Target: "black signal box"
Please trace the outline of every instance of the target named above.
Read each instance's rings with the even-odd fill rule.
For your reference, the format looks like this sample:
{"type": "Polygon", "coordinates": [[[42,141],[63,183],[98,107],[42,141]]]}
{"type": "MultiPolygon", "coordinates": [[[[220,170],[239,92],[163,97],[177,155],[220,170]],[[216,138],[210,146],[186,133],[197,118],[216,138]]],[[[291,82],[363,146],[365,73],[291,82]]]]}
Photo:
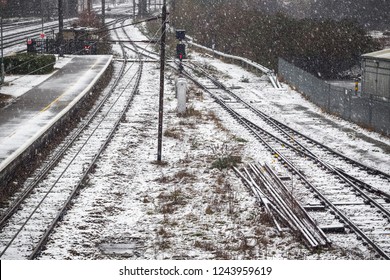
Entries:
{"type": "Polygon", "coordinates": [[[180,40],[184,40],[185,38],[185,30],[176,30],[176,39],[180,40]]]}
{"type": "Polygon", "coordinates": [[[185,47],[187,47],[183,44],[177,44],[176,51],[177,54],[177,58],[181,60],[186,58],[186,54],[185,47]]]}

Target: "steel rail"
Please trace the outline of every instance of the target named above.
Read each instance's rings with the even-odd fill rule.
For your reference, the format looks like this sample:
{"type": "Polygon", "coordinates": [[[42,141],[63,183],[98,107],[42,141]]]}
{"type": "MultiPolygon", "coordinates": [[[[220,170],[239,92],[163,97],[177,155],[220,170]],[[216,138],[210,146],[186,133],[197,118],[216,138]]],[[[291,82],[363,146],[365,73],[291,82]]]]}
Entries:
{"type": "MultiPolygon", "coordinates": [[[[130,105],[131,99],[130,102],[125,106],[120,115],[120,116],[115,123],[105,142],[96,153],[95,157],[93,159],[90,163],[84,174],[80,180],[79,184],[76,186],[61,209],[44,234],[41,238],[38,244],[34,249],[28,259],[33,259],[37,257],[40,252],[45,245],[47,241],[49,236],[57,224],[61,219],[63,215],[70,206],[73,199],[77,194],[81,188],[93,168],[94,168],[95,164],[113,136],[123,117],[127,111],[130,105]]],[[[138,88],[142,74],[142,62],[140,62],[140,68],[137,72],[136,83],[135,81],[136,86],[133,89],[132,95],[133,97],[138,90],[138,88]]]]}
{"type": "Polygon", "coordinates": [[[60,148],[50,159],[35,177],[32,181],[18,197],[13,204],[9,206],[5,212],[1,215],[0,220],[0,230],[8,220],[17,210],[21,204],[25,199],[34,189],[42,180],[55,165],[65,153],[97,115],[104,104],[108,98],[109,98],[123,76],[126,67],[126,63],[123,63],[118,75],[115,80],[110,91],[106,94],[89,115],[84,122],[66,141],[60,148]]]}
{"type": "MultiPolygon", "coordinates": [[[[39,183],[48,173],[80,135],[85,129],[89,125],[99,112],[107,100],[112,94],[121,79],[122,79],[125,72],[126,64],[127,66],[125,59],[118,74],[115,79],[110,89],[107,93],[92,110],[86,118],[82,125],[73,133],[71,137],[67,139],[45,165],[40,171],[34,178],[33,180],[18,197],[14,202],[0,217],[0,230],[6,222],[13,214],[24,200],[39,183]]],[[[112,21],[116,23],[122,20],[114,20],[112,21]]],[[[123,55],[125,52],[123,49],[123,55]]],[[[122,49],[124,47],[121,45],[122,49]]]]}
{"type": "MultiPolygon", "coordinates": [[[[318,196],[326,205],[341,217],[343,221],[347,224],[353,229],[355,233],[368,243],[373,248],[379,253],[379,255],[386,259],[390,259],[390,256],[372,240],[360,229],[345,215],[318,190],[314,185],[310,183],[302,173],[288,160],[277,150],[270,145],[244,118],[230,107],[223,101],[214,94],[205,86],[194,78],[187,72],[183,70],[183,74],[191,80],[200,87],[210,94],[216,102],[220,105],[242,125],[246,128],[257,138],[274,153],[298,175],[318,196]]],[[[331,169],[332,173],[336,170],[331,169]]]]}
{"type": "MultiPolygon", "coordinates": [[[[320,164],[329,171],[335,174],[340,178],[346,183],[353,188],[370,203],[376,207],[390,220],[390,211],[388,210],[374,199],[365,193],[355,182],[360,182],[364,184],[366,190],[377,190],[368,184],[364,183],[343,171],[339,169],[335,168],[319,158],[315,156],[313,156],[309,153],[307,151],[303,152],[291,145],[287,144],[281,139],[273,135],[242,116],[242,120],[248,124],[255,129],[272,137],[279,142],[290,148],[294,150],[298,153],[306,156],[316,162],[320,164]]],[[[379,191],[380,193],[388,198],[390,197],[387,193],[379,191]]]]}
{"type": "Polygon", "coordinates": [[[273,187],[264,175],[254,166],[250,164],[252,170],[262,181],[264,186],[275,202],[288,219],[296,228],[305,238],[312,248],[316,248],[326,245],[326,242],[322,240],[318,240],[314,235],[304,224],[302,220],[300,220],[287,204],[277,191],[273,187]]]}
{"type": "Polygon", "coordinates": [[[347,173],[345,171],[338,168],[335,168],[336,171],[340,172],[340,174],[341,174],[350,180],[355,183],[356,186],[364,189],[370,193],[373,193],[384,199],[386,202],[390,203],[390,194],[389,194],[370,185],[356,178],[355,178],[347,173]]]}
{"type": "MultiPolygon", "coordinates": [[[[94,168],[95,164],[106,147],[111,140],[116,130],[124,116],[128,110],[132,101],[134,96],[138,90],[142,75],[143,63],[139,54],[139,68],[136,74],[136,78],[130,98],[127,103],[123,108],[110,131],[110,132],[105,141],[101,146],[99,150],[96,152],[95,156],[88,166],[76,187],[74,189],[61,209],[44,234],[41,238],[39,242],[30,255],[28,259],[33,259],[37,257],[42,249],[46,244],[50,234],[54,229],[57,223],[61,220],[63,215],[69,207],[73,199],[77,194],[81,188],[93,168],[94,168]]],[[[125,54],[123,45],[121,44],[122,50],[125,54]]],[[[128,82],[129,86],[132,80],[135,76],[128,82]]],[[[96,127],[93,133],[97,130],[98,127],[96,127]]],[[[115,102],[111,108],[116,104],[115,102]]],[[[129,35],[125,32],[127,36],[129,35]]]]}
{"type": "MultiPolygon", "coordinates": [[[[116,129],[128,108],[134,95],[138,90],[138,86],[140,82],[140,78],[142,74],[142,62],[139,63],[139,69],[134,77],[137,77],[131,96],[127,104],[123,109],[120,115],[116,120],[114,125],[112,127],[108,136],[105,141],[100,147],[99,151],[95,155],[88,168],[85,172],[78,184],[73,190],[71,194],[61,209],[56,216],[47,230],[29,257],[30,258],[35,258],[39,252],[46,242],[46,240],[58,221],[59,221],[69,206],[73,197],[75,196],[85,180],[86,177],[90,172],[99,156],[102,152],[112,137],[116,129]]],[[[2,256],[22,229],[20,229],[16,235],[12,239],[0,255],[2,256]]],[[[120,78],[124,78],[122,74],[119,79],[115,82],[110,91],[110,94],[117,85],[120,78]]],[[[121,73],[123,74],[124,72],[126,61],[122,65],[121,73]]],[[[31,217],[36,211],[41,203],[38,205],[30,216],[31,217]]],[[[74,141],[69,141],[65,146],[70,146],[74,141]]],[[[94,112],[98,112],[102,105],[96,108],[94,112]]],[[[109,94],[107,94],[104,99],[107,100],[109,94]]],[[[40,178],[42,179],[45,175],[41,174],[40,178]]],[[[21,201],[22,200],[29,195],[27,193],[21,201]]],[[[21,226],[23,227],[26,225],[27,221],[21,226]]],[[[89,118],[90,122],[94,117],[89,118]]],[[[81,127],[85,127],[89,124],[86,124],[81,127]]],[[[100,105],[106,103],[103,101],[100,105]]],[[[76,133],[75,139],[79,133],[76,133]]],[[[122,49],[124,54],[126,52],[122,49]]],[[[55,163],[57,160],[52,161],[55,163]]],[[[111,107],[115,105],[115,102],[111,107]]],[[[81,131],[84,129],[78,129],[81,131]]],[[[18,207],[12,207],[15,209],[18,207]]],[[[132,81],[127,84],[129,85],[132,81]]],[[[122,93],[125,91],[123,89],[122,93]]],[[[96,131],[96,127],[94,131],[96,131]]],[[[67,149],[63,149],[64,151],[67,149]]]]}
{"type": "MultiPolygon", "coordinates": [[[[288,190],[286,186],[285,185],[277,175],[269,166],[269,165],[265,164],[264,166],[267,171],[280,188],[281,188],[288,197],[289,200],[293,200],[295,204],[295,206],[299,208],[300,211],[303,215],[308,222],[309,220],[310,226],[317,227],[316,223],[304,208],[293,196],[288,190]]],[[[325,245],[329,245],[332,243],[328,238],[324,232],[319,228],[317,230],[320,237],[321,238],[325,241],[325,245]]]]}
{"type": "MultiPolygon", "coordinates": [[[[225,91],[237,100],[243,104],[254,113],[273,126],[283,134],[289,139],[295,143],[309,154],[316,156],[308,149],[294,137],[285,130],[287,130],[301,137],[306,140],[315,144],[318,146],[327,150],[331,153],[353,164],[357,165],[366,170],[374,174],[379,174],[386,178],[390,181],[390,174],[366,165],[351,158],[333,149],[328,146],[323,144],[316,140],[305,135],[275,119],[262,112],[241,98],[233,92],[220,82],[210,75],[198,65],[196,65],[198,71],[200,71],[218,87],[219,87],[225,91]]],[[[186,63],[187,68],[195,69],[186,63]]]]}
{"type": "MultiPolygon", "coordinates": [[[[276,122],[272,120],[262,112],[243,100],[212,77],[206,76],[210,79],[218,86],[222,89],[228,92],[235,98],[239,101],[243,103],[246,107],[254,112],[264,120],[270,120],[271,124],[288,137],[301,148],[304,150],[298,149],[274,135],[263,129],[254,123],[243,117],[241,118],[252,126],[253,126],[272,137],[284,145],[290,147],[288,148],[294,149],[297,153],[302,154],[319,163],[330,171],[336,174],[348,184],[352,187],[369,202],[376,207],[390,220],[390,211],[389,211],[374,199],[370,197],[359,188],[354,182],[358,182],[365,185],[365,189],[375,190],[375,188],[357,179],[345,172],[328,164],[322,160],[317,156],[311,152],[309,148],[306,147],[289,134],[282,128],[280,126],[281,122],[276,122]]],[[[339,156],[341,155],[341,158],[345,160],[352,161],[362,167],[368,169],[372,171],[373,169],[359,163],[349,158],[338,153],[328,147],[318,142],[316,144],[339,156]]],[[[390,195],[382,191],[377,190],[377,194],[379,192],[387,198],[390,198],[390,195]]],[[[314,142],[315,140],[305,136],[307,140],[314,142]]],[[[384,174],[379,171],[374,169],[375,173],[384,174]]],[[[390,178],[390,174],[386,174],[389,178],[390,178]]],[[[287,129],[293,130],[289,128],[287,129]]]]}
{"type": "MultiPolygon", "coordinates": [[[[78,185],[74,189],[61,209],[44,234],[41,238],[38,244],[34,249],[28,259],[33,259],[37,257],[40,252],[47,242],[49,236],[66,211],[70,205],[72,200],[77,194],[87,178],[94,166],[96,162],[110,141],[114,134],[121,121],[128,110],[132,101],[134,96],[138,90],[142,74],[143,62],[142,64],[141,56],[139,56],[139,68],[136,75],[136,80],[132,90],[131,97],[126,105],[122,110],[114,124],[108,136],[103,144],[97,152],[95,156],[88,166],[78,185]]],[[[128,83],[129,86],[132,81],[131,79],[128,83]]],[[[121,50],[124,50],[123,45],[121,50]]],[[[95,131],[99,127],[96,127],[95,131]]],[[[113,106],[116,104],[114,102],[113,106]]]]}

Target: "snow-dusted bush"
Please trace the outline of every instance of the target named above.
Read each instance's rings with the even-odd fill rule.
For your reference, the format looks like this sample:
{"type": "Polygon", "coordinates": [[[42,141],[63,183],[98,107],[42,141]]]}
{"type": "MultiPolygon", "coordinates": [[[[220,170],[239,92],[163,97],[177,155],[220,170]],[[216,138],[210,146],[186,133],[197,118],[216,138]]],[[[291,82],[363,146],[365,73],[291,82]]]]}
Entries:
{"type": "Polygon", "coordinates": [[[56,59],[54,55],[46,55],[26,53],[17,54],[12,56],[5,57],[4,60],[5,72],[8,74],[17,74],[21,75],[34,74],[36,75],[41,74],[46,74],[50,73],[54,70],[54,66],[56,59]]]}

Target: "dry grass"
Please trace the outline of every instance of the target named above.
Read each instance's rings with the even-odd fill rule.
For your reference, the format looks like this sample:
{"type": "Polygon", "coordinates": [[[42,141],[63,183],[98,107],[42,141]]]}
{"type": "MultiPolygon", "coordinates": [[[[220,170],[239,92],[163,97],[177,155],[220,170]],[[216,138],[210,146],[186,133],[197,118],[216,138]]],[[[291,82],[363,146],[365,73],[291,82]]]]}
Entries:
{"type": "Polygon", "coordinates": [[[166,184],[169,183],[175,183],[184,182],[190,180],[192,180],[196,178],[193,174],[190,173],[185,170],[183,170],[179,171],[171,176],[163,176],[159,178],[156,179],[157,182],[166,184]]]}
{"type": "Polygon", "coordinates": [[[191,85],[188,89],[187,94],[189,98],[194,98],[200,101],[202,101],[204,100],[203,91],[198,88],[192,84],[191,85]]]}
{"type": "Polygon", "coordinates": [[[182,138],[182,131],[180,129],[174,128],[170,128],[165,130],[164,135],[166,137],[175,138],[173,139],[181,140],[182,138]]]}
{"type": "Polygon", "coordinates": [[[195,176],[193,174],[186,172],[188,171],[182,170],[178,172],[174,175],[174,179],[181,180],[185,178],[191,179],[195,179],[195,176]]]}
{"type": "Polygon", "coordinates": [[[164,167],[168,165],[168,162],[166,161],[162,161],[154,160],[156,161],[152,161],[151,164],[159,166],[164,167]]]}
{"type": "Polygon", "coordinates": [[[11,96],[3,94],[0,94],[0,108],[4,107],[5,106],[10,103],[13,98],[11,96]]]}
{"type": "Polygon", "coordinates": [[[188,120],[180,120],[178,124],[182,126],[185,126],[191,129],[195,129],[196,127],[196,123],[194,121],[188,120]]]}
{"type": "Polygon", "coordinates": [[[226,131],[228,131],[224,125],[223,124],[221,120],[213,111],[209,111],[206,116],[206,120],[208,121],[212,121],[216,127],[217,128],[222,131],[228,132],[226,131]]]}
{"type": "Polygon", "coordinates": [[[238,165],[237,164],[242,162],[242,160],[241,156],[229,155],[227,156],[218,158],[213,162],[211,167],[214,168],[221,170],[234,167],[238,165]]]}
{"type": "Polygon", "coordinates": [[[197,110],[193,107],[191,106],[187,108],[185,113],[180,114],[176,114],[179,116],[177,117],[187,118],[194,117],[198,118],[202,118],[202,112],[198,110],[197,110]]]}

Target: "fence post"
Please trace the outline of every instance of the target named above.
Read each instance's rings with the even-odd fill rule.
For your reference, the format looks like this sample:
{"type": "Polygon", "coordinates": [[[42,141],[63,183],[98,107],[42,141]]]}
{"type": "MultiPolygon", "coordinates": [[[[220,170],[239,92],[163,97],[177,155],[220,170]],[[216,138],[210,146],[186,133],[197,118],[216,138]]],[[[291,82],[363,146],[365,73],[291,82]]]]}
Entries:
{"type": "Polygon", "coordinates": [[[372,109],[373,105],[373,95],[371,94],[369,94],[369,100],[368,98],[369,108],[369,126],[372,127],[373,127],[372,122],[372,115],[373,107],[372,109]]]}
{"type": "Polygon", "coordinates": [[[327,112],[330,112],[331,102],[331,85],[329,84],[327,84],[327,96],[328,94],[327,99],[327,112]]]}
{"type": "Polygon", "coordinates": [[[352,109],[352,103],[351,105],[352,101],[352,90],[350,90],[350,92],[348,94],[348,120],[351,121],[352,109]]]}

